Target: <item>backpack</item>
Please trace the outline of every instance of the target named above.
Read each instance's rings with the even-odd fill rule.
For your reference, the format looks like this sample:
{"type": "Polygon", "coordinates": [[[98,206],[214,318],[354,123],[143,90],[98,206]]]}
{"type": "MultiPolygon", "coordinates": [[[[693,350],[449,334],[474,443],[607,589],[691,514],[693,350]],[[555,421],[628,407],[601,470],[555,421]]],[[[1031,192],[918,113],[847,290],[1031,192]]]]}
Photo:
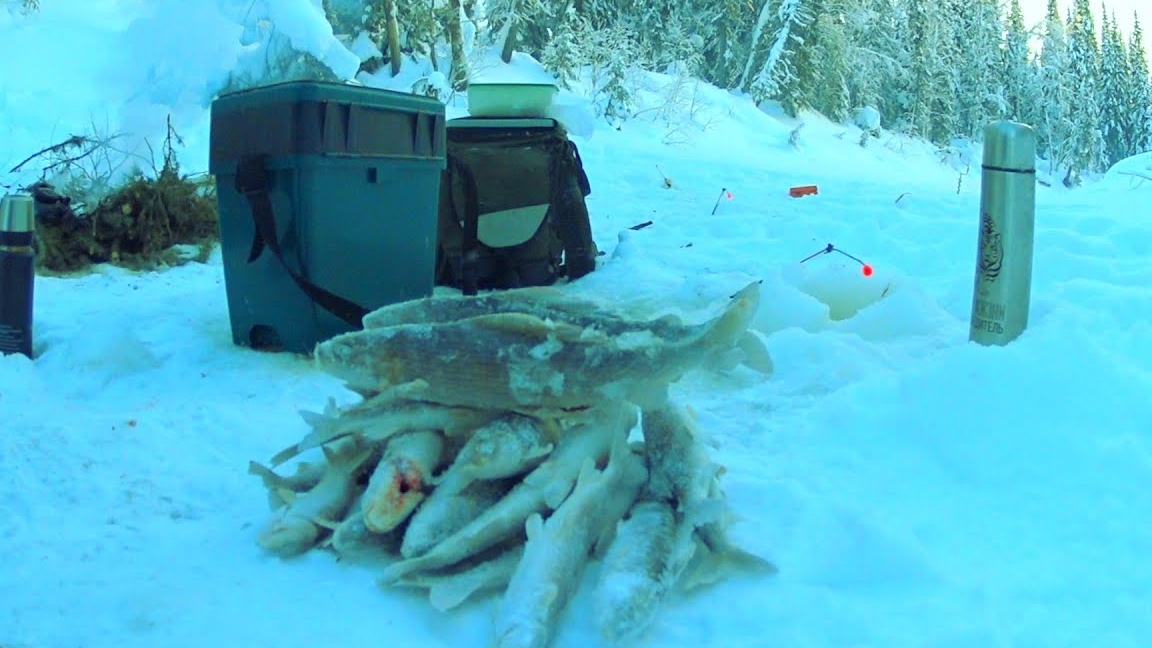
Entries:
{"type": "Polygon", "coordinates": [[[447,122],[447,164],[441,178],[435,284],[457,288],[470,295],[480,290],[549,285],[564,277],[574,280],[594,270],[597,253],[584,200],[592,191],[577,148],[557,121],[550,119],[500,119],[468,117],[447,122]]]}

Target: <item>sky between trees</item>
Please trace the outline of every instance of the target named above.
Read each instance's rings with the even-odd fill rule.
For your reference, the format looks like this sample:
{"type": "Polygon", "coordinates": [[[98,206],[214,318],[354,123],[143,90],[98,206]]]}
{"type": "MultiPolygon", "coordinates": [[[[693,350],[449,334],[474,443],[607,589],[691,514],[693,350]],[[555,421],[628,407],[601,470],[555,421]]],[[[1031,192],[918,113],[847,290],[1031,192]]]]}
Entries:
{"type": "MultiPolygon", "coordinates": [[[[1126,35],[1132,32],[1134,15],[1138,13],[1143,27],[1152,24],[1152,0],[1095,0],[1093,4],[1099,16],[1101,6],[1110,13],[1115,13],[1117,20],[1122,32],[1126,35]]],[[[1021,0],[1021,7],[1028,27],[1039,25],[1044,19],[1047,6],[1047,0],[1021,0]]],[[[1057,0],[1062,13],[1067,12],[1071,5],[1071,0],[1057,0]]],[[[1148,57],[1152,61],[1152,54],[1148,57]]]]}

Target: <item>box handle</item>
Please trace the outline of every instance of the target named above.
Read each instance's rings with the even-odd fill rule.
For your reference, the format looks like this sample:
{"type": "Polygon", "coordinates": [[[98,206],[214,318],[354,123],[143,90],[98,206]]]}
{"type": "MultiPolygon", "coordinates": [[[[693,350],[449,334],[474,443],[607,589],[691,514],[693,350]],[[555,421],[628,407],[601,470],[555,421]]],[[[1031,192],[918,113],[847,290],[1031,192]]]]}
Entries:
{"type": "Polygon", "coordinates": [[[415,121],[413,151],[414,155],[420,157],[430,157],[432,153],[432,143],[433,135],[430,129],[430,125],[429,114],[422,112],[415,113],[415,121]]]}
{"type": "Polygon", "coordinates": [[[321,114],[323,134],[323,148],[326,152],[345,153],[349,151],[350,124],[351,110],[348,104],[329,102],[324,102],[321,114]]]}

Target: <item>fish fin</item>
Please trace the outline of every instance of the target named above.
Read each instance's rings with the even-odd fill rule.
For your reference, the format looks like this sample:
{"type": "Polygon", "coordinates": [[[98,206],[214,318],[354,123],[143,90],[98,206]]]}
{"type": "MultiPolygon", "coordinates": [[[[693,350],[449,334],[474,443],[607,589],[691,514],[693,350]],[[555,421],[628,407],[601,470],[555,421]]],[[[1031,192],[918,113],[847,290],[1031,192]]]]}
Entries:
{"type": "Polygon", "coordinates": [[[575,484],[575,489],[579,489],[583,485],[585,486],[597,477],[598,473],[595,460],[588,456],[582,463],[575,484]]]}
{"type": "Polygon", "coordinates": [[[505,332],[544,339],[553,334],[560,342],[573,342],[584,341],[585,328],[564,322],[558,322],[523,313],[495,313],[475,317],[465,320],[468,324],[483,327],[494,331],[505,332]]]}
{"type": "Polygon", "coordinates": [[[593,546],[592,556],[596,559],[602,559],[615,538],[621,522],[617,521],[616,523],[607,525],[602,529],[593,546]]]}
{"type": "Polygon", "coordinates": [[[334,397],[329,397],[326,403],[323,411],[323,415],[329,417],[337,417],[340,413],[340,409],[334,397]]]}
{"type": "Polygon", "coordinates": [[[540,537],[543,532],[543,517],[538,513],[534,513],[526,519],[525,526],[525,531],[528,541],[531,541],[535,538],[540,537]]]}
{"type": "Polygon", "coordinates": [[[695,527],[703,526],[709,524],[728,522],[728,512],[726,504],[723,500],[715,499],[708,499],[698,503],[689,511],[684,511],[685,521],[695,527]]]}
{"type": "Polygon", "coordinates": [[[757,331],[746,330],[737,343],[738,348],[742,355],[741,364],[761,374],[768,375],[774,373],[774,363],[770,353],[763,339],[757,331]]]}
{"type": "Polygon", "coordinates": [[[379,587],[388,587],[407,582],[409,574],[419,571],[423,565],[427,563],[425,559],[428,554],[423,556],[399,561],[389,564],[383,571],[376,581],[379,587]]]}
{"type": "Polygon", "coordinates": [[[525,460],[530,461],[547,456],[555,449],[555,444],[549,443],[537,448],[533,451],[526,454],[525,456],[525,460]]]}
{"type": "Polygon", "coordinates": [[[430,383],[423,379],[414,379],[407,382],[391,385],[371,399],[376,402],[385,401],[390,401],[409,398],[428,388],[430,383]]]}
{"type": "Polygon", "coordinates": [[[678,377],[670,382],[660,381],[644,381],[636,384],[634,393],[632,399],[643,406],[648,407],[656,407],[668,401],[669,397],[669,384],[676,382],[680,378],[678,377]]]}
{"type": "Polygon", "coordinates": [[[570,494],[574,486],[574,482],[567,480],[556,480],[543,486],[544,501],[547,507],[552,510],[557,509],[570,494]]]}
{"type": "Polygon", "coordinates": [[[415,379],[407,382],[396,384],[381,384],[378,390],[365,393],[346,384],[347,388],[358,393],[362,396],[362,401],[342,411],[338,409],[334,413],[333,418],[351,411],[360,411],[388,405],[400,400],[413,399],[422,391],[429,387],[429,383],[422,379],[415,379]]]}
{"type": "Polygon", "coordinates": [[[328,415],[317,412],[312,412],[308,409],[297,409],[296,412],[301,418],[313,428],[314,428],[328,420],[328,415]]]}
{"type": "Polygon", "coordinates": [[[309,518],[314,524],[324,529],[331,531],[335,531],[340,524],[341,523],[324,518],[319,517],[309,518]]]}
{"type": "Polygon", "coordinates": [[[270,488],[286,485],[286,480],[271,469],[255,461],[249,460],[248,473],[254,475],[259,476],[266,486],[270,488]]]}
{"type": "Polygon", "coordinates": [[[736,348],[722,350],[710,356],[705,365],[709,370],[717,372],[725,372],[733,370],[742,363],[745,357],[742,351],[736,348]]]}
{"type": "Polygon", "coordinates": [[[457,578],[434,583],[429,589],[429,601],[433,607],[442,612],[448,611],[460,605],[481,589],[483,584],[475,579],[457,578]]]}
{"type": "Polygon", "coordinates": [[[278,492],[274,490],[270,490],[268,493],[268,503],[270,510],[275,512],[285,508],[288,504],[288,502],[284,501],[278,492]]]}
{"type": "Polygon", "coordinates": [[[354,435],[354,432],[333,432],[322,428],[329,427],[326,422],[306,436],[294,446],[298,455],[308,450],[318,447],[322,447],[326,445],[354,435]]]}
{"type": "Polygon", "coordinates": [[[275,492],[278,498],[286,505],[291,505],[297,496],[298,494],[294,491],[288,488],[276,488],[275,492]]]}
{"type": "Polygon", "coordinates": [[[760,299],[759,287],[761,282],[756,281],[737,292],[721,314],[708,322],[702,325],[702,335],[697,339],[705,344],[707,348],[722,348],[737,342],[746,331],[759,307],[760,299]]]}
{"type": "Polygon", "coordinates": [[[270,458],[270,463],[273,467],[278,466],[297,456],[303,452],[299,444],[293,444],[280,451],[270,458]]]}
{"type": "Polygon", "coordinates": [[[732,547],[718,552],[710,551],[701,543],[696,555],[680,578],[678,585],[682,590],[687,591],[706,586],[736,575],[753,575],[770,576],[778,573],[778,568],[771,561],[746,551],[732,547]]]}

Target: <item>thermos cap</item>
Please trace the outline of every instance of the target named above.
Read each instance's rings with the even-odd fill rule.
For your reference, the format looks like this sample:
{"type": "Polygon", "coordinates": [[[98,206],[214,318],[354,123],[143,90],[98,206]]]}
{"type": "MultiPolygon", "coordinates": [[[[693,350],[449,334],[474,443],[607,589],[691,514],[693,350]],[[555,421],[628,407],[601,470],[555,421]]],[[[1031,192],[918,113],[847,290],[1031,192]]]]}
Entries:
{"type": "Polygon", "coordinates": [[[985,131],[983,164],[994,169],[1030,173],[1035,170],[1036,135],[1033,129],[1025,124],[1009,121],[997,121],[986,126],[985,131]]]}
{"type": "Polygon", "coordinates": [[[0,200],[0,232],[11,233],[30,233],[35,231],[35,209],[33,197],[27,195],[5,195],[0,200]]]}

